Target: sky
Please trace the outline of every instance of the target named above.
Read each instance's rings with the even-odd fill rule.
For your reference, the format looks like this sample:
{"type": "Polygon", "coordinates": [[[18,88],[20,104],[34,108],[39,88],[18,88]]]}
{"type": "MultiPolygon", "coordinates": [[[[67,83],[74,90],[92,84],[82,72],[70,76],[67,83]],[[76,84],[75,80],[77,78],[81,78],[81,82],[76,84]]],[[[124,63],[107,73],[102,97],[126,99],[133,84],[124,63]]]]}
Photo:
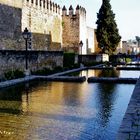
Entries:
{"type": "MultiPolygon", "coordinates": [[[[135,36],[140,36],[140,0],[110,0],[110,1],[112,8],[112,9],[115,14],[115,18],[119,32],[123,40],[135,39],[135,36]]],[[[97,14],[101,6],[102,2],[102,0],[51,0],[61,5],[61,7],[64,5],[66,5],[67,9],[68,9],[70,5],[73,5],[73,7],[76,7],[77,4],[81,5],[82,7],[86,8],[87,14],[87,25],[93,28],[96,28],[96,23],[95,25],[97,18],[97,14]]]]}

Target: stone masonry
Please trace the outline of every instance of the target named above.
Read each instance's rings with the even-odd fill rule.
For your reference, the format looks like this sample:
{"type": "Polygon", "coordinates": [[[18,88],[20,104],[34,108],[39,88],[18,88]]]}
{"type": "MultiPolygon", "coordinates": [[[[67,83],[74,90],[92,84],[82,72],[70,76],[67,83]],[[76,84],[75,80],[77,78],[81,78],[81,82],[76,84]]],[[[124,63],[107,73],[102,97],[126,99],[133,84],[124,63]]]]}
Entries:
{"type": "Polygon", "coordinates": [[[134,90],[131,98],[126,112],[121,125],[119,131],[118,135],[116,140],[140,140],[140,78],[137,82],[137,83],[134,90]]]}
{"type": "MultiPolygon", "coordinates": [[[[87,51],[87,46],[89,46],[87,43],[88,41],[86,21],[86,9],[80,6],[76,6],[75,14],[72,6],[69,7],[69,12],[67,15],[67,9],[65,8],[61,9],[59,5],[55,3],[50,0],[0,0],[0,49],[17,50],[24,50],[25,48],[25,44],[24,40],[22,36],[22,33],[26,27],[31,31],[32,35],[32,50],[62,50],[62,47],[72,47],[76,48],[75,50],[79,52],[79,42],[82,41],[83,43],[82,52],[85,54],[87,51]]],[[[94,41],[94,35],[90,37],[90,42],[94,41]]],[[[92,29],[91,32],[93,31],[92,29]]]]}
{"type": "Polygon", "coordinates": [[[20,50],[25,49],[24,43],[25,45],[25,43],[22,37],[22,33],[26,26],[32,33],[32,49],[37,50],[47,50],[51,48],[51,47],[56,49],[54,50],[56,50],[60,49],[62,41],[62,37],[61,39],[62,33],[62,20],[60,6],[49,0],[50,1],[44,0],[46,1],[40,0],[0,0],[0,39],[1,43],[0,45],[0,49],[16,50],[20,50]]]}
{"type": "MultiPolygon", "coordinates": [[[[47,51],[28,51],[28,57],[27,62],[28,60],[28,66],[31,71],[34,71],[45,68],[53,68],[59,66],[63,67],[63,52],[59,51],[45,52],[47,51]]],[[[1,51],[0,52],[0,77],[2,76],[4,72],[9,72],[7,71],[18,69],[24,71],[25,69],[25,59],[26,51],[15,51],[11,50],[7,51],[3,50],[1,51]]]]}

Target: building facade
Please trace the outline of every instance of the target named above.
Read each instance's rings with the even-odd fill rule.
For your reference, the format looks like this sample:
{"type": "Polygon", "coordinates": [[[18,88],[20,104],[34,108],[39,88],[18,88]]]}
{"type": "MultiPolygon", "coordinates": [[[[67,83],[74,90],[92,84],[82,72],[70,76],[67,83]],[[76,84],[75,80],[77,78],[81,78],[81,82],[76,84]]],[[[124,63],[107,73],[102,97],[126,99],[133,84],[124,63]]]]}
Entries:
{"type": "Polygon", "coordinates": [[[135,55],[140,53],[140,48],[137,41],[133,40],[129,40],[127,41],[122,41],[122,53],[130,54],[135,55]]]}

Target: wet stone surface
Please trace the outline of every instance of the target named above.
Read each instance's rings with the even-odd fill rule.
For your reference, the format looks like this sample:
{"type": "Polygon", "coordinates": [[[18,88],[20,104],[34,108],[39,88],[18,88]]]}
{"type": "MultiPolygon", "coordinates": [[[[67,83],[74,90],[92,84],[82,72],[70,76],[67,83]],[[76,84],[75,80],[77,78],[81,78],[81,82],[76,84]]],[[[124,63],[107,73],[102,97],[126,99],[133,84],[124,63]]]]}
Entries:
{"type": "Polygon", "coordinates": [[[134,90],[129,104],[123,120],[122,123],[121,127],[120,127],[118,135],[117,140],[140,140],[140,79],[139,79],[134,90]]]}

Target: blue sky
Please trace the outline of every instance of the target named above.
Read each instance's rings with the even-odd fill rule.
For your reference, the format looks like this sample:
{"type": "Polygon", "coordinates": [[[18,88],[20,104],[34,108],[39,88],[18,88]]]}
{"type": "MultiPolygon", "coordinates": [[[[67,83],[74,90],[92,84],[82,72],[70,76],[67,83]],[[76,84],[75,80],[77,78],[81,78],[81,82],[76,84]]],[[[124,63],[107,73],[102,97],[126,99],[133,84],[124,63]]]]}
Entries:
{"type": "MultiPolygon", "coordinates": [[[[111,0],[112,9],[115,14],[116,14],[116,19],[115,17],[118,26],[120,35],[122,36],[122,40],[135,39],[135,36],[140,36],[140,0],[111,0]]],[[[97,19],[97,16],[96,16],[98,12],[102,2],[102,0],[51,0],[55,2],[56,2],[62,6],[62,5],[66,5],[68,9],[70,4],[71,6],[71,3],[74,7],[78,4],[86,8],[87,12],[87,24],[92,27],[95,28],[96,28],[96,24],[95,23],[97,19]]]]}

